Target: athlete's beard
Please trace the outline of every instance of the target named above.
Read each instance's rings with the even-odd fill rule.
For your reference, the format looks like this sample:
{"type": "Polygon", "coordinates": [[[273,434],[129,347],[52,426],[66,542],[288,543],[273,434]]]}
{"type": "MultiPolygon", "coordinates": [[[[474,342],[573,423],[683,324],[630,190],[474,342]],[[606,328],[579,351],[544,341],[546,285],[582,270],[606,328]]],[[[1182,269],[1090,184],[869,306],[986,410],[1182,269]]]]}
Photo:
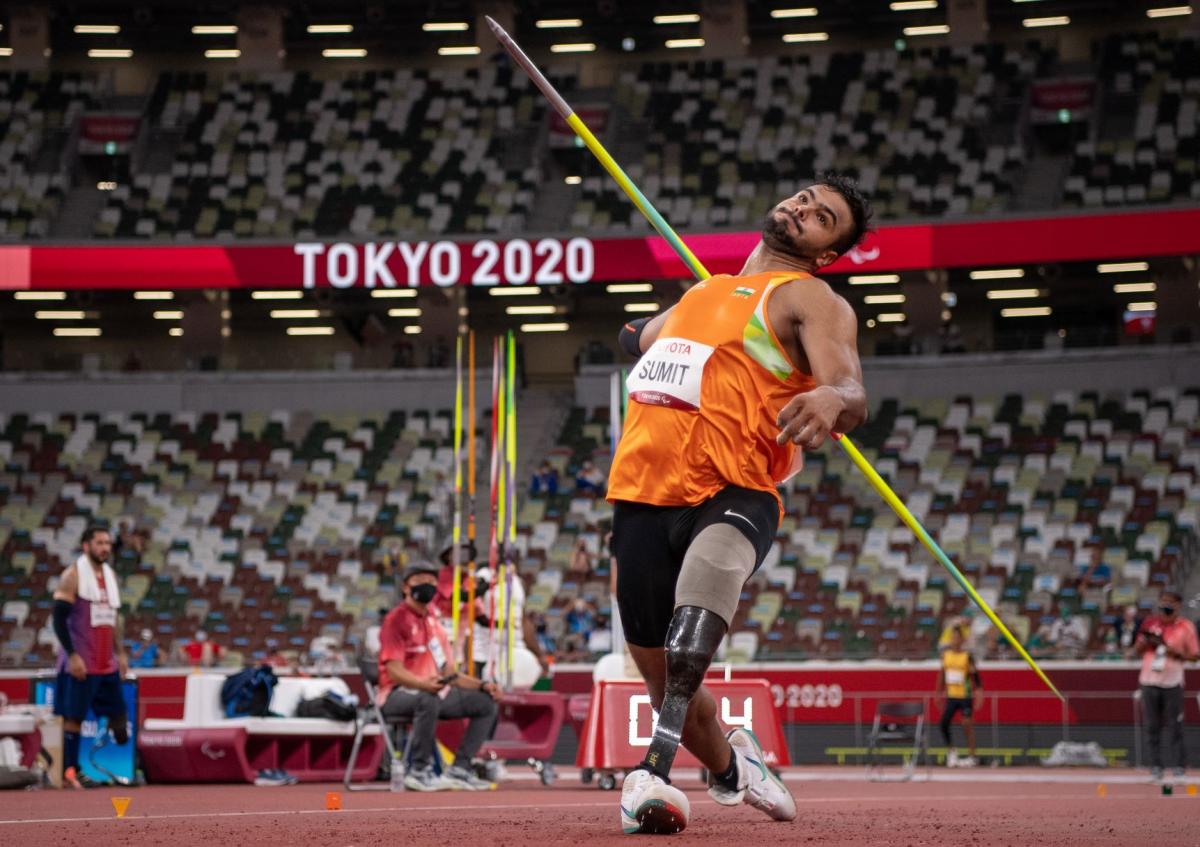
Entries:
{"type": "Polygon", "coordinates": [[[103,559],[99,558],[89,550],[87,554],[88,559],[94,567],[100,567],[107,563],[107,557],[103,559]]]}
{"type": "Polygon", "coordinates": [[[793,258],[808,261],[814,260],[797,246],[788,228],[783,216],[777,217],[774,209],[766,215],[762,228],[762,242],[774,253],[793,258]]]}

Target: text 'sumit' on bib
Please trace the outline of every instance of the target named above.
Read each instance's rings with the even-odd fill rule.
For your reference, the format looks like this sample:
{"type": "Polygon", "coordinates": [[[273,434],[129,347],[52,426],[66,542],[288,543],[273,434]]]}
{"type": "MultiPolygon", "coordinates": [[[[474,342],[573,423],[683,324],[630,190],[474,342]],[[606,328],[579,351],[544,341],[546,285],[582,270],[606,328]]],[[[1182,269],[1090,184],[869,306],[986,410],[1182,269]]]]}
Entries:
{"type": "Polygon", "coordinates": [[[716,348],[695,341],[679,338],[659,338],[641,358],[627,379],[627,387],[630,400],[643,404],[689,411],[699,410],[701,403],[701,389],[704,368],[716,348]]]}

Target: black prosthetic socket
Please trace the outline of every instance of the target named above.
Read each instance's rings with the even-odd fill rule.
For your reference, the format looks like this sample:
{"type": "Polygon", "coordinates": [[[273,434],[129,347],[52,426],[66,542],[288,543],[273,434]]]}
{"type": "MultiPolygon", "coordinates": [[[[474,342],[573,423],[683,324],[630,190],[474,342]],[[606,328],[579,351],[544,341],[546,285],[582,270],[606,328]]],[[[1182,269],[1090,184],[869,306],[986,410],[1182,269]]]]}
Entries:
{"type": "Polygon", "coordinates": [[[668,776],[681,739],[688,708],[692,698],[702,684],[704,676],[727,630],[726,622],[714,612],[694,606],[683,606],[676,609],[667,634],[666,651],[666,676],[663,702],[659,712],[658,723],[643,766],[664,778],[668,776]]]}
{"type": "Polygon", "coordinates": [[[116,720],[110,720],[110,727],[114,740],[117,745],[125,745],[129,740],[129,736],[126,716],[122,716],[116,720]]]}

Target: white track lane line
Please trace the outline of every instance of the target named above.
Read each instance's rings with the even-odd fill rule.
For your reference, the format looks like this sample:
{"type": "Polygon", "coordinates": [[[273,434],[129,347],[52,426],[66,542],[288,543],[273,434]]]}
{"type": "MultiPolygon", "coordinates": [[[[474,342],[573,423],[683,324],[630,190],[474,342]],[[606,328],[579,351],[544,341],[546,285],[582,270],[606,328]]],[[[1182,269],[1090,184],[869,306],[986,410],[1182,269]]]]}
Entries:
{"type": "MultiPolygon", "coordinates": [[[[120,821],[142,822],[204,818],[229,818],[298,815],[334,815],[452,811],[462,812],[465,808],[460,804],[455,805],[413,806],[402,805],[340,810],[334,813],[323,809],[295,809],[224,812],[158,814],[120,818],[114,816],[68,817],[32,819],[0,819],[0,825],[9,825],[120,821]]],[[[1049,796],[1043,793],[999,796],[992,794],[949,796],[943,794],[907,796],[872,796],[861,794],[839,797],[813,798],[796,798],[797,805],[811,805],[870,802],[879,804],[925,802],[974,802],[1003,800],[1060,802],[1065,798],[1061,795],[1049,796]]],[[[589,802],[518,804],[489,804],[472,808],[479,811],[490,810],[506,811],[523,810],[541,810],[557,808],[610,808],[617,804],[615,799],[589,802]]],[[[1148,796],[1124,797],[1108,796],[1102,802],[1125,800],[1149,800],[1148,796]]],[[[717,805],[714,801],[697,798],[691,805],[717,805]]],[[[1069,799],[1102,799],[1089,794],[1069,799]]]]}

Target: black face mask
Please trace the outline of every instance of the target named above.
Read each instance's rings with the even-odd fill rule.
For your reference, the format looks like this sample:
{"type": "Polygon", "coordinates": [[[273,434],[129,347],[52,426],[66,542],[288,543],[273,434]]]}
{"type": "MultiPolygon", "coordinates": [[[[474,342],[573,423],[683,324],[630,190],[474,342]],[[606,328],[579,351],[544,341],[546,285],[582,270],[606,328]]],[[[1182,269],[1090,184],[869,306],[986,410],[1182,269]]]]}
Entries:
{"type": "Polygon", "coordinates": [[[490,586],[488,581],[479,578],[476,582],[476,596],[478,597],[486,594],[490,586]]]}
{"type": "Polygon", "coordinates": [[[1159,612],[1165,616],[1172,616],[1176,611],[1174,607],[1170,606],[1159,606],[1159,612]]]}
{"type": "Polygon", "coordinates": [[[410,588],[410,595],[414,601],[420,604],[427,604],[434,599],[437,593],[437,586],[433,584],[425,584],[415,585],[410,588]]]}

